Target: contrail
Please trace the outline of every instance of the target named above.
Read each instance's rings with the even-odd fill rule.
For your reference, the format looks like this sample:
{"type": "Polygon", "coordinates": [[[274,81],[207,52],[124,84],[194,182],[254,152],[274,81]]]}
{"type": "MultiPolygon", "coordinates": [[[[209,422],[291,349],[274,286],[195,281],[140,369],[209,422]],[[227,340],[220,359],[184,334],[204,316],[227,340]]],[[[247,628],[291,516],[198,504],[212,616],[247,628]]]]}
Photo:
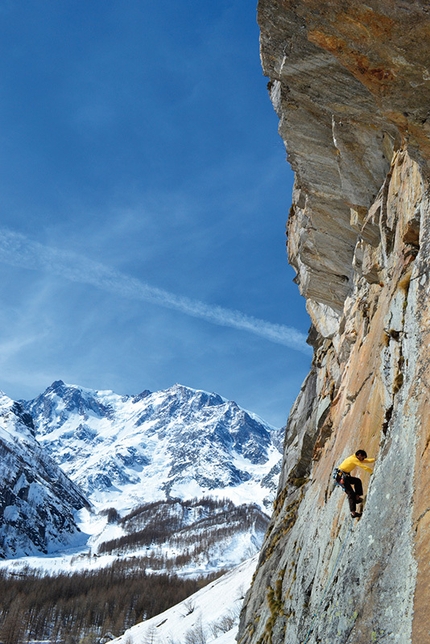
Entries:
{"type": "Polygon", "coordinates": [[[6,229],[0,229],[0,262],[27,269],[48,271],[72,281],[91,285],[103,290],[126,298],[154,303],[167,308],[173,309],[197,318],[203,319],[215,324],[247,331],[271,341],[310,355],[311,350],[306,343],[306,336],[296,329],[286,326],[272,323],[246,315],[238,311],[211,305],[163,290],[114,270],[102,264],[70,252],[46,246],[30,240],[24,236],[6,229]]]}

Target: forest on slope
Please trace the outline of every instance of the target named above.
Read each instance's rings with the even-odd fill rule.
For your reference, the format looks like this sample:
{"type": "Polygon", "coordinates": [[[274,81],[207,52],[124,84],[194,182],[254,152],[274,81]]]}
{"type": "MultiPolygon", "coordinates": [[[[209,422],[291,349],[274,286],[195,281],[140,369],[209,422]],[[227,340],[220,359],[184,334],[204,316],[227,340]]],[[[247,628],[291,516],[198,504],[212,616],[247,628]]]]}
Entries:
{"type": "Polygon", "coordinates": [[[112,566],[98,570],[91,570],[70,574],[63,572],[53,576],[30,570],[15,576],[0,570],[0,582],[2,591],[0,597],[0,641],[4,644],[18,644],[25,641],[37,640],[62,641],[68,644],[84,643],[91,644],[104,639],[108,640],[123,633],[126,629],[143,620],[151,618],[183,600],[218,577],[223,572],[203,577],[183,579],[173,574],[147,574],[144,562],[137,560],[132,561],[116,561],[112,566]]]}

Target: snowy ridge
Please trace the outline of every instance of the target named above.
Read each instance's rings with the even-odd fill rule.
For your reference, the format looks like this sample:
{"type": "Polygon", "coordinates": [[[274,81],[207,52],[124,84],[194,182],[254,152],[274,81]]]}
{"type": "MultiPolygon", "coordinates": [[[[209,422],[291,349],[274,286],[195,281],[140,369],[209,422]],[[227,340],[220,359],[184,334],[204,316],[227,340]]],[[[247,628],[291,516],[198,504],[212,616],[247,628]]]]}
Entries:
{"type": "Polygon", "coordinates": [[[87,537],[80,532],[75,520],[74,513],[88,504],[78,487],[73,483],[68,478],[40,446],[34,437],[35,432],[32,419],[22,406],[0,393],[0,490],[0,557],[8,557],[50,552],[63,548],[84,543],[87,537]]]}

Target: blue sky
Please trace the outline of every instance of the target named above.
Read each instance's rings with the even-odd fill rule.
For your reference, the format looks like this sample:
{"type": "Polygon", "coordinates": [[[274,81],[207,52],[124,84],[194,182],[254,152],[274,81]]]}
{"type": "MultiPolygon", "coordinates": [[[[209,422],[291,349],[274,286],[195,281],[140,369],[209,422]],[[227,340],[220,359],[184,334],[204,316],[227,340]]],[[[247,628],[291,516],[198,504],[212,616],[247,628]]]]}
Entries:
{"type": "Polygon", "coordinates": [[[302,341],[310,324],[285,253],[285,224],[290,204],[293,178],[277,128],[277,118],[270,103],[260,65],[255,3],[245,0],[156,0],[31,0],[4,0],[0,6],[0,230],[0,265],[3,275],[0,285],[0,389],[13,398],[32,398],[57,379],[95,389],[110,389],[123,394],[167,388],[176,382],[222,394],[278,426],[284,424],[290,407],[310,366],[310,352],[302,341]]]}

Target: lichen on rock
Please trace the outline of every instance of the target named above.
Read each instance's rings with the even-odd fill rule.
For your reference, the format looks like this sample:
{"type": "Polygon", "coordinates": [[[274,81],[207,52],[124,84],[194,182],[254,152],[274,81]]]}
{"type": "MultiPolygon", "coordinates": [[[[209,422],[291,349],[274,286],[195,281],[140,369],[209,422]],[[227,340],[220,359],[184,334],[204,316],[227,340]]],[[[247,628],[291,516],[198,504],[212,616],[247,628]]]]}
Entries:
{"type": "Polygon", "coordinates": [[[330,642],[345,644],[386,641],[404,644],[427,641],[430,636],[426,612],[430,601],[430,507],[427,494],[430,468],[429,398],[430,184],[430,6],[422,0],[369,0],[365,5],[348,0],[316,1],[260,0],[258,6],[263,70],[269,78],[269,93],[280,120],[279,130],[296,177],[288,225],[288,252],[312,322],[313,365],[288,419],[278,493],[256,574],[244,605],[238,637],[240,644],[312,644],[330,642]],[[377,458],[373,475],[361,472],[367,498],[362,519],[352,523],[345,494],[333,486],[332,469],[360,447],[377,458]]]}

